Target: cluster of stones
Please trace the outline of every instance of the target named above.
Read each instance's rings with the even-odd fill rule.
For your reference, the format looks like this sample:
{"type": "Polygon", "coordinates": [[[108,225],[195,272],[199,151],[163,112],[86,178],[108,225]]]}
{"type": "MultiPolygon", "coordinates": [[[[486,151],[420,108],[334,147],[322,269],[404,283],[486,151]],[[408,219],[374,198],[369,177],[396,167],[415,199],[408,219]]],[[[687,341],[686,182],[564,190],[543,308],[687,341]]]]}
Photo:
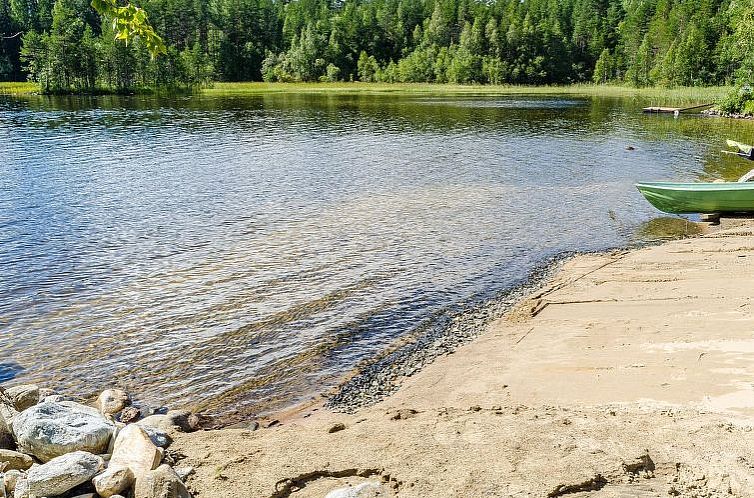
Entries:
{"type": "Polygon", "coordinates": [[[170,435],[173,431],[189,431],[198,429],[198,418],[189,412],[177,410],[143,417],[139,409],[132,407],[129,395],[122,390],[107,389],[97,398],[96,407],[88,406],[35,385],[21,385],[6,389],[0,388],[0,498],[41,498],[64,497],[89,498],[191,498],[183,480],[194,469],[174,468],[163,462],[165,450],[172,441],[170,435]]]}

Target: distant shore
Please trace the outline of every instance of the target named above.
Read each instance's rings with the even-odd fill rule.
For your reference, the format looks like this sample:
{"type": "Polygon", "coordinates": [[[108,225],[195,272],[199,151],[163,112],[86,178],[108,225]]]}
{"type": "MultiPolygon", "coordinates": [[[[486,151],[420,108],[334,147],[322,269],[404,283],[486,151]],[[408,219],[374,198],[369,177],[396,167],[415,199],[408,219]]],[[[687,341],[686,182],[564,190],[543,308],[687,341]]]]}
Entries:
{"type": "MultiPolygon", "coordinates": [[[[209,88],[200,90],[197,94],[210,96],[237,95],[294,94],[377,94],[457,95],[483,95],[487,96],[504,95],[571,95],[617,97],[637,97],[647,99],[657,99],[658,104],[706,103],[720,99],[729,93],[732,88],[727,86],[707,87],[678,87],[672,88],[654,87],[638,88],[621,85],[576,84],[552,86],[496,85],[474,85],[411,83],[371,83],[351,82],[329,83],[275,83],[253,82],[216,82],[209,88]]],[[[28,82],[0,82],[0,94],[19,95],[36,93],[40,90],[36,84],[28,82]]]]}
{"type": "Polygon", "coordinates": [[[442,356],[403,383],[398,392],[378,404],[349,415],[320,409],[262,431],[228,429],[179,435],[174,447],[196,471],[187,484],[201,497],[321,497],[348,487],[371,491],[373,496],[418,497],[505,496],[560,496],[583,491],[603,490],[610,496],[692,496],[754,496],[754,475],[749,457],[754,438],[754,348],[751,337],[754,311],[749,283],[754,279],[752,221],[724,220],[721,229],[706,236],[607,254],[577,256],[569,260],[548,285],[523,299],[502,318],[494,321],[480,337],[447,356],[442,356]]]}

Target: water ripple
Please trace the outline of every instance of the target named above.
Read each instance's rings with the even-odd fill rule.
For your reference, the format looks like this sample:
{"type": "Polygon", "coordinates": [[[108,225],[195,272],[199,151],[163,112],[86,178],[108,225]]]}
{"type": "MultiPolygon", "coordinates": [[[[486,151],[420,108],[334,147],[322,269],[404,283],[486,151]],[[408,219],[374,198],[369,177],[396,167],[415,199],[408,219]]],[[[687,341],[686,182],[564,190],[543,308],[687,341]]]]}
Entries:
{"type": "Polygon", "coordinates": [[[632,228],[655,215],[631,186],[639,178],[700,174],[698,137],[670,122],[656,139],[646,120],[619,101],[540,98],[492,99],[416,99],[393,97],[300,97],[280,95],[242,98],[0,98],[0,356],[0,380],[37,381],[85,393],[116,384],[133,392],[145,403],[189,405],[219,414],[281,407],[332,385],[342,375],[439,311],[478,296],[491,295],[518,280],[544,258],[564,250],[595,249],[627,243],[632,228]],[[638,151],[624,151],[628,140],[638,151]]]}

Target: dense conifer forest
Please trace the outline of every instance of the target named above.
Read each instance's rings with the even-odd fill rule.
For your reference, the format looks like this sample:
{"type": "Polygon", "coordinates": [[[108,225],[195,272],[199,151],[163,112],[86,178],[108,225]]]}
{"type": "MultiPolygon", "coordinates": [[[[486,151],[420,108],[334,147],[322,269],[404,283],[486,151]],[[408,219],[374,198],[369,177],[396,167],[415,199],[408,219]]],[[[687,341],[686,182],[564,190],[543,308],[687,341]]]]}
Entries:
{"type": "Polygon", "coordinates": [[[618,82],[638,86],[712,85],[748,81],[754,62],[754,1],[724,0],[163,0],[140,0],[154,29],[166,41],[167,53],[154,59],[138,40],[127,45],[115,40],[110,21],[103,21],[86,0],[0,0],[0,80],[35,79],[45,91],[126,91],[139,88],[192,87],[210,81],[336,81],[513,84],[562,84],[591,81],[599,83],[618,82]]]}

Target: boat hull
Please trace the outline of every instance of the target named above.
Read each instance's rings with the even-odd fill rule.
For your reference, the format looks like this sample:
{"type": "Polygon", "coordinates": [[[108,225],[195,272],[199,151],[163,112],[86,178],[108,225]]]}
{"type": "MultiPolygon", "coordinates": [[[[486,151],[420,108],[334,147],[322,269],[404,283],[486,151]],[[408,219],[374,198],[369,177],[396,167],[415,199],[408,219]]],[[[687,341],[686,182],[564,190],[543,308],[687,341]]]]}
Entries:
{"type": "Polygon", "coordinates": [[[689,213],[719,213],[754,212],[754,182],[740,183],[736,182],[720,183],[682,183],[660,182],[636,183],[637,188],[652,205],[661,211],[678,214],[689,213]]]}

